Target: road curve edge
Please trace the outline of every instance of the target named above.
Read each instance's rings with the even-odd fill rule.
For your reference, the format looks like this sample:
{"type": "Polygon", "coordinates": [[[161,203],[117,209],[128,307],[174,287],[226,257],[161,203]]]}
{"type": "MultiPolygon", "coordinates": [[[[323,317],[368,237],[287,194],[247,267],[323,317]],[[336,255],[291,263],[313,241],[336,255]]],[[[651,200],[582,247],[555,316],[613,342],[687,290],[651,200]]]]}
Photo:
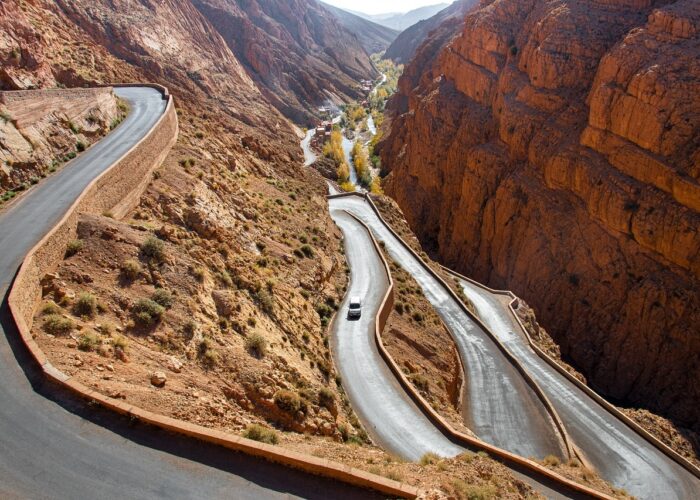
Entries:
{"type": "MultiPolygon", "coordinates": [[[[375,249],[381,260],[389,281],[389,285],[375,320],[375,339],[379,352],[403,388],[426,416],[449,439],[456,443],[466,447],[480,449],[508,464],[515,464],[522,467],[540,477],[545,478],[559,485],[565,489],[600,499],[611,499],[613,498],[598,491],[566,478],[532,461],[455,430],[443,417],[439,415],[414,387],[401,370],[396,362],[383,344],[382,335],[383,330],[394,303],[394,285],[389,266],[372,232],[364,222],[349,211],[344,211],[355,220],[368,232],[375,249]]],[[[332,196],[339,197],[353,196],[353,192],[332,196]]],[[[383,223],[389,227],[382,218],[383,223]]]]}
{"type": "Polygon", "coordinates": [[[81,398],[97,403],[115,412],[163,429],[313,474],[374,490],[384,494],[412,499],[420,493],[415,487],[373,474],[339,463],[248,439],[157,414],[101,394],[72,379],[52,365],[31,334],[33,315],[41,297],[40,280],[50,269],[55,267],[63,256],[67,243],[75,234],[78,218],[81,213],[101,214],[109,210],[118,218],[124,216],[137,202],[150,181],[150,175],[162,162],[177,140],[179,128],[173,98],[166,87],[152,83],[125,83],[104,86],[109,87],[149,87],[158,90],[167,102],[165,111],[149,132],[108,168],[89,183],[60,220],[26,255],[10,288],[8,303],[10,314],[15,323],[21,339],[47,379],[81,398]],[[123,170],[132,170],[131,180],[124,180],[123,170]],[[108,182],[120,176],[120,182],[108,182]]]}

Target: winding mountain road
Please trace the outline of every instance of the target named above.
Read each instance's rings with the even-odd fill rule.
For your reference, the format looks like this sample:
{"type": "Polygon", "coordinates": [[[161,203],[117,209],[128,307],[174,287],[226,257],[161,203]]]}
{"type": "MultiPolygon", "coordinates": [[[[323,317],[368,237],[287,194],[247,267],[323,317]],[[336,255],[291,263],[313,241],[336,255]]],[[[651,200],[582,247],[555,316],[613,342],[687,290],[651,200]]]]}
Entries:
{"type": "Polygon", "coordinates": [[[308,166],[317,160],[317,155],[312,151],[311,146],[311,141],[314,136],[316,131],[314,127],[307,130],[304,138],[300,143],[304,156],[304,166],[308,166]]]}
{"type": "Polygon", "coordinates": [[[460,282],[465,293],[475,306],[480,317],[535,379],[553,404],[569,433],[586,457],[604,478],[638,498],[659,499],[694,499],[700,497],[700,480],[668,457],[609,412],[543,360],[531,349],[507,305],[511,298],[492,293],[461,278],[460,282]]]}
{"type": "Polygon", "coordinates": [[[375,318],[389,286],[383,264],[375,250],[369,234],[363,226],[342,210],[332,210],[330,215],[343,232],[346,256],[351,270],[349,288],[334,321],[332,338],[334,359],[344,381],[344,387],[354,409],[375,442],[384,448],[406,459],[417,461],[427,452],[434,452],[441,456],[452,457],[465,450],[449,441],[428,419],[406,394],[380,355],[375,339],[375,318]],[[359,296],[363,298],[362,316],[357,320],[347,318],[348,301],[350,296],[359,296]]]}
{"type": "MultiPolygon", "coordinates": [[[[452,332],[465,367],[466,392],[464,396],[466,423],[480,439],[521,456],[543,458],[548,455],[565,456],[560,438],[548,413],[537,396],[488,335],[465,313],[437,280],[425,270],[415,257],[403,247],[380,220],[363,198],[354,196],[329,199],[329,204],[333,218],[340,210],[346,210],[362,220],[372,231],[377,239],[383,242],[389,254],[409,272],[420,285],[426,297],[452,332]]],[[[369,267],[372,250],[365,248],[360,259],[351,269],[369,267]]],[[[366,287],[370,290],[377,278],[376,274],[368,277],[366,287]]],[[[359,392],[359,398],[368,398],[372,396],[369,391],[359,392]]],[[[338,365],[343,369],[342,357],[338,365]]],[[[351,250],[353,244],[345,242],[351,250]]]]}
{"type": "Polygon", "coordinates": [[[0,498],[98,498],[102,499],[179,498],[327,498],[330,490],[335,498],[375,498],[372,492],[310,475],[219,447],[137,424],[61,393],[45,381],[20,339],[7,307],[6,297],[9,286],[24,256],[63,215],[89,182],[107,168],[150,130],[165,110],[165,102],[156,90],[148,88],[119,88],[114,91],[131,104],[130,114],[118,128],[55,174],[40,183],[0,213],[0,295],[3,299],[0,317],[0,498]]]}
{"type": "MultiPolygon", "coordinates": [[[[335,363],[344,381],[343,385],[354,409],[367,431],[375,442],[387,451],[408,460],[416,461],[426,453],[431,452],[448,458],[468,450],[473,451],[456,444],[443,434],[426,416],[403,389],[379,352],[375,339],[375,318],[389,285],[385,270],[367,229],[345,210],[332,208],[330,214],[343,233],[346,256],[351,270],[349,288],[332,325],[332,348],[335,363]],[[351,296],[361,296],[363,300],[362,315],[359,320],[347,318],[348,301],[351,296]]],[[[586,497],[510,463],[510,472],[550,499],[581,498],[586,497]]]]}

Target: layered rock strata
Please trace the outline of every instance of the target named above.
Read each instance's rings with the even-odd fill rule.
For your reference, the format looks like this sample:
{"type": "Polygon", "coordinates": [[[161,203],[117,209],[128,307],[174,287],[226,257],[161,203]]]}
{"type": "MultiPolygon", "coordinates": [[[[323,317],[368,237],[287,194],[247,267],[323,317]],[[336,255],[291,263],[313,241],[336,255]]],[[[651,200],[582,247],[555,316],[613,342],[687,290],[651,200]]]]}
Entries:
{"type": "Polygon", "coordinates": [[[698,428],[700,420],[700,367],[697,362],[700,351],[700,183],[700,5],[694,1],[656,2],[649,0],[566,1],[486,0],[460,24],[452,22],[431,35],[407,68],[391,106],[394,122],[380,148],[383,164],[390,172],[385,190],[398,200],[413,228],[444,263],[498,288],[511,288],[534,307],[540,320],[560,344],[564,355],[585,373],[591,384],[615,400],[661,412],[683,425],[698,428]]]}

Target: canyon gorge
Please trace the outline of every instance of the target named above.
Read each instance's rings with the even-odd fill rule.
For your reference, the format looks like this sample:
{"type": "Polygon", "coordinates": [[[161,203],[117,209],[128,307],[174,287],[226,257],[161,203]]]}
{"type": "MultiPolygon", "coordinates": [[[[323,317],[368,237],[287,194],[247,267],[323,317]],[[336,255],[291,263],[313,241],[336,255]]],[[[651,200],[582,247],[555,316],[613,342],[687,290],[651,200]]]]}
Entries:
{"type": "MultiPolygon", "coordinates": [[[[224,458],[240,457],[215,472],[242,479],[241,493],[261,483],[266,493],[326,498],[329,489],[305,489],[319,484],[318,464],[337,463],[342,472],[386,480],[428,499],[576,497],[580,493],[618,498],[685,498],[700,485],[700,10],[699,0],[464,0],[424,7],[437,14],[398,32],[373,17],[314,0],[0,0],[0,263],[3,294],[22,287],[23,319],[0,320],[0,449],[18,449],[18,459],[0,452],[0,472],[47,489],[40,472],[62,455],[68,463],[49,477],[84,494],[101,475],[109,486],[127,476],[121,449],[130,447],[149,484],[156,469],[208,461],[178,442],[176,425],[210,431],[224,458]],[[146,444],[116,432],[119,446],[102,445],[103,417],[113,402],[169,419],[166,447],[150,422],[129,411],[123,425],[149,436],[146,444]],[[98,176],[112,171],[113,179],[140,182],[116,205],[75,204],[73,194],[110,192],[113,185],[98,176]],[[65,212],[72,225],[50,246],[53,260],[25,278],[18,267],[47,258],[31,249],[65,212]],[[290,455],[267,479],[251,458],[268,457],[251,449],[290,455]],[[96,400],[74,401],[45,380],[87,387],[96,400]],[[141,170],[116,169],[118,148],[130,148],[141,170]],[[25,349],[39,361],[38,374],[25,374],[25,349]],[[42,445],[48,450],[42,464],[31,459],[42,445]],[[71,466],[96,458],[93,471],[71,466]]],[[[327,476],[341,499],[346,477],[327,476]]],[[[19,479],[18,497],[35,497],[19,479]]],[[[163,472],[162,485],[181,484],[163,472]]]]}
{"type": "Polygon", "coordinates": [[[399,202],[408,220],[427,248],[443,263],[493,287],[511,289],[535,308],[539,320],[560,345],[564,356],[583,372],[591,385],[621,404],[644,407],[668,416],[681,426],[700,431],[700,329],[700,212],[700,38],[700,5],[692,0],[664,1],[642,0],[574,1],[484,0],[460,22],[448,22],[430,34],[400,80],[398,93],[390,102],[391,125],[379,147],[385,172],[385,191],[399,202]]]}

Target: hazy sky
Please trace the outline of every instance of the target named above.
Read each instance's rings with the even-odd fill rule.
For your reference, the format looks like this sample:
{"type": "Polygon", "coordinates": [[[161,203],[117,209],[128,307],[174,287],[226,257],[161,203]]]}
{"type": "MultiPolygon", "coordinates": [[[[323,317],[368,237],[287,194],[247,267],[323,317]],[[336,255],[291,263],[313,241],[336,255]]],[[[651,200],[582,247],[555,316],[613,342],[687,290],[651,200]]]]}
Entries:
{"type": "Polygon", "coordinates": [[[450,3],[454,0],[321,0],[341,8],[362,12],[369,14],[376,14],[390,12],[405,12],[422,6],[431,5],[442,3],[450,3]]]}

